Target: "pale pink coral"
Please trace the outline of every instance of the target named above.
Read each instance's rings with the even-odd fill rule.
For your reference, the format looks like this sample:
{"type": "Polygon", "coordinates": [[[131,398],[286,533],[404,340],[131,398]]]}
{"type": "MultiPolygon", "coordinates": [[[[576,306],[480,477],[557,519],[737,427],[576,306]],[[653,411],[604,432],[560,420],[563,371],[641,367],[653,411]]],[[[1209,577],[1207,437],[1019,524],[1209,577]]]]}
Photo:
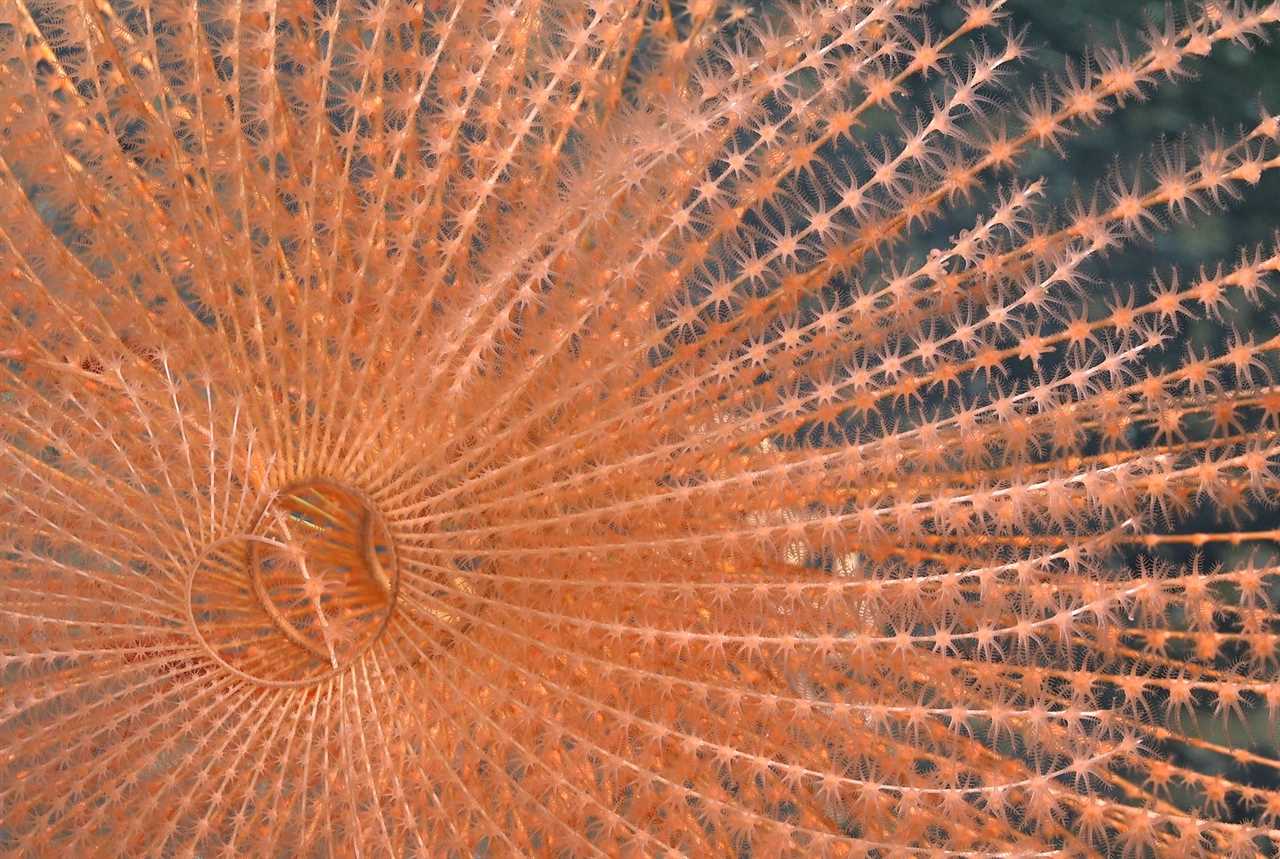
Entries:
{"type": "Polygon", "coordinates": [[[1273,530],[1192,531],[1178,525],[1196,505],[1243,517],[1278,491],[1280,401],[1270,382],[1278,336],[1234,328],[1234,310],[1262,306],[1280,259],[1270,248],[1130,293],[1097,281],[1101,255],[1224,202],[1278,165],[1276,120],[1157,152],[1149,168],[1121,169],[1055,216],[1040,181],[1009,176],[1035,146],[1052,150],[1224,42],[1248,44],[1280,17],[1280,4],[1210,1],[1152,26],[1139,45],[1105,45],[1051,86],[1011,97],[1000,83],[1027,51],[996,0],[963,0],[946,31],[908,0],[810,0],[773,7],[563,0],[22,0],[0,3],[0,428],[0,844],[21,856],[781,856],[1264,855],[1279,843],[1275,747],[1231,738],[1278,715],[1276,568],[1263,558],[1222,568],[1143,557],[1164,546],[1274,541],[1273,530]],[[1190,318],[1220,326],[1222,348],[1183,347],[1176,338],[1190,318]],[[930,228],[970,201],[979,216],[945,242],[930,228]],[[897,113],[898,131],[881,139],[865,129],[897,113]]]}

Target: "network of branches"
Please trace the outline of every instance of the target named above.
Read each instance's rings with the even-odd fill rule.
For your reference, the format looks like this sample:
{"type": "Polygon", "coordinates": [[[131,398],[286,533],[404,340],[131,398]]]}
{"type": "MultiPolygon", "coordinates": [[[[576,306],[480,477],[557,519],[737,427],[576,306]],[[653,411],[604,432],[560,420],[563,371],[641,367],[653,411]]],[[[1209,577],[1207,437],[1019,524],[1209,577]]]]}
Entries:
{"type": "Polygon", "coordinates": [[[0,5],[0,848],[19,856],[828,857],[1265,856],[1280,848],[1280,576],[1273,502],[1280,487],[1280,327],[1272,317],[1280,246],[1254,246],[1128,285],[1108,276],[1109,259],[1233,205],[1280,166],[1280,119],[1264,111],[1246,128],[1192,127],[1061,198],[1026,169],[1038,152],[1071,162],[1074,142],[1162,87],[1180,86],[1221,48],[1255,48],[1280,19],[1280,3],[1212,0],[1158,14],[1136,35],[1100,29],[1088,53],[1027,86],[1032,38],[999,0],[802,0],[750,6],[695,0],[11,0],[0,5]]]}

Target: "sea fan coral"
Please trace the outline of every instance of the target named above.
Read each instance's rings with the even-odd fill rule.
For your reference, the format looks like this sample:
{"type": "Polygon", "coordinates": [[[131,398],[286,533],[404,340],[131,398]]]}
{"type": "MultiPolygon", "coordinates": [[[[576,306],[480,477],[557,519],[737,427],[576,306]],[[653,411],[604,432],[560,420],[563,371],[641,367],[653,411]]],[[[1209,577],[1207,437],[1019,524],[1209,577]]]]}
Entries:
{"type": "Polygon", "coordinates": [[[1036,151],[1068,154],[1068,139],[1229,43],[1251,47],[1280,16],[1280,4],[1216,0],[1158,17],[1136,38],[1104,39],[1045,86],[1008,88],[1029,47],[1000,0],[967,0],[932,10],[913,0],[812,0],[750,8],[699,0],[21,0],[0,4],[0,429],[0,844],[21,856],[797,856],[1264,855],[1280,844],[1274,720],[1280,715],[1278,583],[1262,510],[1280,488],[1280,391],[1271,385],[1280,335],[1263,321],[1280,252],[1267,246],[1127,289],[1108,281],[1103,257],[1224,204],[1280,165],[1274,116],[1236,133],[1205,129],[1060,200],[1019,167],[1036,151]],[[1242,549],[1219,565],[1203,553],[1224,542],[1242,549]],[[1184,342],[1193,319],[1211,336],[1184,342]]]}

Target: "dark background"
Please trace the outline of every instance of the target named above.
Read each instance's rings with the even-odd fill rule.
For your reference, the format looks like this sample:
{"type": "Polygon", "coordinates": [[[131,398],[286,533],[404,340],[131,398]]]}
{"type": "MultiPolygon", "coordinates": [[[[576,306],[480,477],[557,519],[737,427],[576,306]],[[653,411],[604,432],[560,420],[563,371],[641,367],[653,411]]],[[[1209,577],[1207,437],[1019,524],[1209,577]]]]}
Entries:
{"type": "MultiPolygon", "coordinates": [[[[1160,84],[1146,103],[1132,103],[1108,117],[1100,127],[1090,129],[1069,141],[1067,161],[1043,152],[1023,165],[1026,173],[1050,177],[1059,193],[1075,182],[1099,178],[1117,158],[1126,163],[1146,154],[1162,137],[1172,141],[1206,126],[1217,124],[1226,133],[1258,123],[1260,102],[1272,113],[1280,110],[1280,29],[1272,27],[1272,43],[1256,42],[1253,51],[1237,44],[1219,45],[1210,57],[1191,63],[1196,78],[1160,84]]],[[[1137,49],[1139,35],[1149,19],[1165,20],[1165,3],[1130,0],[1014,0],[1008,5],[1014,20],[1030,24],[1030,44],[1036,49],[1030,63],[1048,74],[1060,74],[1068,57],[1080,57],[1091,45],[1115,43],[1117,27],[1137,49]]],[[[1228,211],[1200,217],[1159,236],[1145,267],[1138,253],[1115,274],[1139,279],[1154,266],[1195,265],[1210,258],[1231,258],[1239,246],[1271,241],[1280,223],[1280,176],[1269,174],[1228,211]]],[[[1179,6],[1173,6],[1175,21],[1186,17],[1179,6]]]]}
{"type": "MultiPolygon", "coordinates": [[[[1251,47],[1220,43],[1210,56],[1188,64],[1195,76],[1171,82],[1161,79],[1144,102],[1131,102],[1103,118],[1101,126],[1076,126],[1076,134],[1064,143],[1066,158],[1053,151],[1038,150],[1021,161],[1019,174],[1026,179],[1045,177],[1049,187],[1047,202],[1066,203],[1077,189],[1088,191],[1119,163],[1129,170],[1163,141],[1174,143],[1216,126],[1230,140],[1241,129],[1253,128],[1264,110],[1280,113],[1280,27],[1273,26],[1267,34],[1271,41],[1251,40],[1251,47]]],[[[1154,273],[1166,278],[1176,268],[1185,284],[1203,267],[1232,266],[1243,249],[1272,251],[1280,234],[1280,170],[1270,170],[1257,186],[1243,189],[1240,200],[1227,200],[1227,208],[1195,213],[1189,224],[1173,222],[1160,213],[1166,228],[1155,233],[1153,242],[1138,240],[1092,265],[1093,291],[1102,296],[1133,287],[1140,300],[1154,273]]],[[[1125,39],[1135,55],[1142,50],[1141,35],[1149,20],[1163,21],[1170,12],[1178,23],[1186,19],[1184,7],[1132,0],[1011,0],[1007,8],[1014,26],[1028,25],[1028,44],[1034,52],[1006,91],[1007,107],[1017,108],[1027,89],[1062,74],[1068,59],[1078,61],[1090,49],[1125,39]]],[[[1185,324],[1171,345],[1170,359],[1192,344],[1198,352],[1220,352],[1233,328],[1260,341],[1280,330],[1280,296],[1272,294],[1258,306],[1235,305],[1220,322],[1202,319],[1185,324]]],[[[1276,729],[1260,706],[1243,723],[1204,717],[1198,721],[1203,737],[1276,757],[1276,729]]],[[[1200,552],[1207,566],[1278,562],[1280,555],[1273,540],[1240,544],[1211,543],[1200,552]]],[[[1280,528],[1280,499],[1255,499],[1250,516],[1237,524],[1246,531],[1280,528]]],[[[1161,528],[1178,532],[1235,529],[1211,508],[1200,508],[1190,520],[1164,524],[1161,528]]],[[[1205,772],[1223,771],[1223,759],[1182,747],[1166,749],[1178,761],[1205,772]]],[[[962,20],[955,3],[945,0],[927,14],[942,26],[962,20]]],[[[1168,547],[1156,554],[1173,563],[1187,563],[1194,552],[1184,547],[1168,547]]],[[[1275,771],[1258,770],[1245,780],[1275,789],[1280,782],[1275,771]]],[[[925,241],[938,242],[958,224],[940,224],[925,241]]],[[[1274,353],[1266,357],[1274,380],[1280,383],[1280,361],[1274,353]]],[[[1234,806],[1229,816],[1248,820],[1248,812],[1234,806]]],[[[1271,277],[1271,288],[1280,293],[1280,277],[1271,277]]],[[[1280,587],[1273,587],[1273,600],[1280,604],[1280,587]]]]}

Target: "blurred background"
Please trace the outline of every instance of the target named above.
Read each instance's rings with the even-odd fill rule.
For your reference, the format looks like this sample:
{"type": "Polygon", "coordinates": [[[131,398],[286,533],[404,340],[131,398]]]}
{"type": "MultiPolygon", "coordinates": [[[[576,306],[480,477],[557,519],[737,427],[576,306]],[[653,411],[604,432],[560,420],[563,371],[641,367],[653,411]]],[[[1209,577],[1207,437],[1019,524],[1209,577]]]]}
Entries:
{"type": "MultiPolygon", "coordinates": [[[[1195,76],[1148,87],[1149,99],[1130,103],[1104,117],[1100,126],[1080,128],[1064,145],[1065,155],[1040,149],[1022,161],[1018,175],[1027,180],[1042,177],[1047,181],[1047,203],[1065,204],[1079,191],[1087,194],[1119,165],[1131,176],[1135,165],[1161,146],[1194,141],[1197,134],[1218,129],[1228,138],[1255,126],[1263,112],[1280,113],[1280,28],[1272,28],[1269,42],[1253,38],[1251,47],[1227,43],[1189,67],[1195,76]]],[[[1115,290],[1125,293],[1131,288],[1140,303],[1155,273],[1166,281],[1175,268],[1185,284],[1203,268],[1230,267],[1242,251],[1273,250],[1280,237],[1280,172],[1273,169],[1224,208],[1195,213],[1188,224],[1172,221],[1160,211],[1163,226],[1150,242],[1139,240],[1092,264],[1093,292],[1101,299],[1115,290]]],[[[1079,62],[1090,51],[1125,40],[1134,52],[1141,51],[1141,35],[1151,21],[1181,23],[1187,16],[1183,6],[1135,0],[1010,0],[1007,8],[1016,27],[1026,25],[1031,56],[1009,83],[1006,106],[1018,109],[1027,91],[1062,75],[1069,61],[1079,62]]],[[[1235,331],[1260,341],[1280,331],[1280,277],[1271,278],[1272,294],[1259,306],[1234,306],[1220,320],[1198,319],[1187,322],[1165,352],[1170,359],[1192,347],[1199,354],[1221,352],[1228,337],[1235,331]]],[[[1261,706],[1226,729],[1216,719],[1199,719],[1204,737],[1277,758],[1276,729],[1261,706]]],[[[1280,529],[1280,498],[1254,502],[1248,520],[1226,522],[1208,505],[1202,505],[1189,521],[1151,523],[1152,529],[1176,532],[1280,529]]],[[[1206,567],[1280,563],[1275,541],[1257,540],[1240,543],[1212,542],[1199,551],[1206,567]]],[[[1223,759],[1186,747],[1166,749],[1176,761],[1206,773],[1224,769],[1223,759]]],[[[1167,546],[1150,553],[1138,547],[1129,552],[1128,564],[1148,553],[1174,564],[1188,563],[1196,552],[1189,547],[1167,546]]],[[[937,226],[922,242],[936,242],[973,221],[973,208],[937,226]]],[[[927,13],[941,27],[963,20],[957,3],[943,2],[927,13]]],[[[1280,786],[1276,771],[1251,766],[1247,779],[1258,785],[1280,786]]],[[[1272,382],[1280,383],[1280,364],[1271,353],[1272,382]]],[[[1249,818],[1239,807],[1232,810],[1239,821],[1249,818]]],[[[1273,588],[1273,604],[1280,604],[1280,588],[1273,588]]]]}

